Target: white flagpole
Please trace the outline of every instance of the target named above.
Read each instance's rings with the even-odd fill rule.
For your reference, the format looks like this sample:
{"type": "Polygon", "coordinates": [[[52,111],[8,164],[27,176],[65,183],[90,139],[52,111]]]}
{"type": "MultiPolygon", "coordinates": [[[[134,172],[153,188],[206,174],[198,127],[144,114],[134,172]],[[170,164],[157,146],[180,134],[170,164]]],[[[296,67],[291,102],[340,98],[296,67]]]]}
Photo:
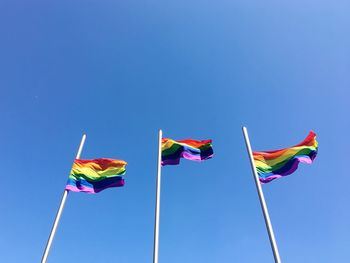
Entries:
{"type": "Polygon", "coordinates": [[[153,263],[158,263],[159,240],[159,224],[160,204],[161,183],[161,158],[162,134],[162,130],[159,130],[158,141],[158,159],[157,170],[156,191],[156,196],[155,215],[154,236],[154,244],[153,259],[153,263]]]}
{"type": "MultiPolygon", "coordinates": [[[[64,191],[59,208],[57,212],[56,217],[53,224],[49,238],[47,242],[46,247],[44,253],[42,257],[41,263],[46,263],[47,259],[52,243],[54,237],[57,229],[57,227],[61,217],[69,191],[68,190],[64,190],[64,191]]],[[[76,159],[80,159],[80,157],[85,141],[86,137],[86,134],[83,134],[78,151],[76,157],[76,159]]]]}
{"type": "Polygon", "coordinates": [[[249,138],[247,129],[248,128],[244,127],[242,128],[245,141],[247,150],[249,155],[252,171],[258,194],[265,221],[265,223],[268,233],[270,242],[274,257],[275,263],[281,263],[281,261],[278,249],[273,230],[268,211],[264,196],[258,174],[255,165],[253,155],[249,138]]]}

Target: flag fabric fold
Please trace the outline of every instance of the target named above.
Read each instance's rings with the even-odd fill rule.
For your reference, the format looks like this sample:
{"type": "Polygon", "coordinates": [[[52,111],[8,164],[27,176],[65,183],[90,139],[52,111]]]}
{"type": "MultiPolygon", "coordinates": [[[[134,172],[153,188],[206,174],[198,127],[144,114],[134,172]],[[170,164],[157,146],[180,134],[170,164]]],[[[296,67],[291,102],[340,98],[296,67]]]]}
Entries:
{"type": "Polygon", "coordinates": [[[213,157],[212,140],[194,140],[190,139],[184,140],[174,140],[167,138],[162,138],[162,165],[176,165],[180,163],[180,159],[183,158],[195,161],[201,161],[209,159],[213,157]]]}
{"type": "Polygon", "coordinates": [[[65,188],[67,190],[76,192],[97,193],[107,188],[114,187],[120,187],[124,185],[124,180],[122,177],[126,171],[125,167],[127,163],[122,160],[117,160],[106,158],[98,158],[100,159],[88,160],[75,159],[72,169],[69,176],[67,184],[65,188]]]}
{"type": "Polygon", "coordinates": [[[316,134],[311,130],[307,137],[300,143],[292,147],[278,150],[268,151],[257,151],[253,152],[253,155],[256,168],[259,175],[259,179],[261,183],[267,183],[277,178],[289,175],[295,171],[298,167],[299,163],[311,164],[315,158],[317,154],[318,150],[318,143],[316,140],[316,134]]]}

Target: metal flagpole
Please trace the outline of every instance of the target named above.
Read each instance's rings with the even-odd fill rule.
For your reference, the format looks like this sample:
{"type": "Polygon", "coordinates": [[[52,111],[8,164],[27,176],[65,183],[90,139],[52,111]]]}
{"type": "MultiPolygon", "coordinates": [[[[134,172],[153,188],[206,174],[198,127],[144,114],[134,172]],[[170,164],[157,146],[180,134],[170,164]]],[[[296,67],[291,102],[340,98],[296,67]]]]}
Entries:
{"type": "Polygon", "coordinates": [[[260,202],[264,217],[265,221],[265,223],[268,233],[272,250],[273,252],[275,263],[281,263],[281,261],[278,249],[273,230],[268,211],[264,196],[261,185],[255,165],[253,155],[249,138],[247,129],[248,128],[244,127],[242,128],[246,146],[249,156],[253,175],[259,197],[260,202]]]}
{"type": "Polygon", "coordinates": [[[157,170],[156,191],[156,196],[155,215],[154,236],[154,244],[153,259],[153,263],[158,263],[159,240],[159,223],[160,205],[160,201],[161,181],[161,155],[162,135],[162,131],[160,128],[158,138],[158,159],[157,170]]]}
{"type": "MultiPolygon", "coordinates": [[[[52,243],[54,237],[57,229],[57,227],[61,217],[69,191],[68,190],[64,190],[64,191],[59,208],[57,212],[56,217],[53,224],[49,238],[47,242],[45,250],[42,258],[41,263],[46,263],[47,259],[52,243]]],[[[85,142],[86,136],[86,134],[83,134],[78,151],[76,157],[76,159],[80,159],[80,156],[85,142]]]]}

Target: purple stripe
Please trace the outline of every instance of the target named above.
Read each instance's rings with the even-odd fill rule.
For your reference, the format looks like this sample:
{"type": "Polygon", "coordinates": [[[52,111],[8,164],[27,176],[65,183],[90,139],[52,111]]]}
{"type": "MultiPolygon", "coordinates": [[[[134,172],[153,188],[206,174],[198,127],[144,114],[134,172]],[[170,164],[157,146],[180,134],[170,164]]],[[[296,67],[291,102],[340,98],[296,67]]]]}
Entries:
{"type": "Polygon", "coordinates": [[[300,157],[295,157],[290,161],[289,161],[287,165],[276,171],[266,174],[263,173],[259,174],[259,179],[261,183],[267,183],[272,181],[278,178],[286,176],[291,174],[296,170],[297,170],[299,163],[304,163],[311,164],[313,160],[309,158],[311,157],[305,156],[298,156],[300,157]]]}
{"type": "Polygon", "coordinates": [[[83,179],[75,180],[71,178],[69,178],[66,186],[65,189],[68,190],[76,192],[97,193],[105,189],[113,187],[119,187],[124,186],[125,182],[123,178],[119,176],[115,176],[117,177],[104,178],[106,179],[96,182],[89,182],[83,179]]]}
{"type": "Polygon", "coordinates": [[[66,185],[65,190],[67,190],[75,192],[81,192],[92,193],[96,193],[93,188],[82,186],[79,187],[79,188],[76,186],[70,185],[66,185]]]}
{"type": "Polygon", "coordinates": [[[200,162],[209,159],[213,157],[213,154],[208,156],[204,159],[203,159],[199,156],[195,156],[184,153],[183,153],[181,157],[179,158],[173,159],[162,160],[162,163],[161,161],[162,166],[167,165],[178,165],[180,162],[180,158],[182,158],[188,159],[193,161],[197,161],[200,162]]]}
{"type": "Polygon", "coordinates": [[[209,159],[213,157],[213,150],[211,146],[207,149],[202,150],[201,148],[197,148],[185,146],[182,146],[175,152],[169,155],[165,155],[165,157],[162,153],[162,165],[176,165],[180,163],[180,159],[183,158],[194,161],[201,161],[209,159]]]}

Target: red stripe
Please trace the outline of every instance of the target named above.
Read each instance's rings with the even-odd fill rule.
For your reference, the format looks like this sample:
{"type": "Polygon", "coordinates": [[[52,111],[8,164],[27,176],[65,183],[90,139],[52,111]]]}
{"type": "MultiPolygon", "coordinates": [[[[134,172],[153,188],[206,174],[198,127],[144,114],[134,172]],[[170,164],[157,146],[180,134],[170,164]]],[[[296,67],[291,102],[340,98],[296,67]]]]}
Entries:
{"type": "Polygon", "coordinates": [[[118,160],[107,158],[97,158],[99,159],[87,160],[77,159],[73,162],[76,164],[84,166],[94,165],[98,165],[103,170],[107,169],[111,167],[121,167],[126,165],[127,164],[126,162],[122,160],[118,160]]]}
{"type": "MultiPolygon", "coordinates": [[[[184,143],[189,145],[195,148],[198,148],[202,146],[207,144],[211,144],[212,142],[212,140],[195,140],[189,139],[185,139],[183,140],[173,140],[174,141],[180,143],[184,143]]],[[[162,141],[162,143],[164,143],[168,141],[168,140],[172,140],[172,139],[167,138],[163,138],[162,141]]]]}
{"type": "Polygon", "coordinates": [[[265,158],[263,159],[269,160],[277,158],[284,154],[285,151],[295,147],[304,146],[313,146],[315,142],[315,140],[316,134],[312,131],[310,131],[307,137],[300,143],[291,147],[277,150],[267,151],[260,151],[262,152],[257,151],[253,152],[254,157],[258,159],[257,157],[259,156],[263,156],[265,158]]]}

